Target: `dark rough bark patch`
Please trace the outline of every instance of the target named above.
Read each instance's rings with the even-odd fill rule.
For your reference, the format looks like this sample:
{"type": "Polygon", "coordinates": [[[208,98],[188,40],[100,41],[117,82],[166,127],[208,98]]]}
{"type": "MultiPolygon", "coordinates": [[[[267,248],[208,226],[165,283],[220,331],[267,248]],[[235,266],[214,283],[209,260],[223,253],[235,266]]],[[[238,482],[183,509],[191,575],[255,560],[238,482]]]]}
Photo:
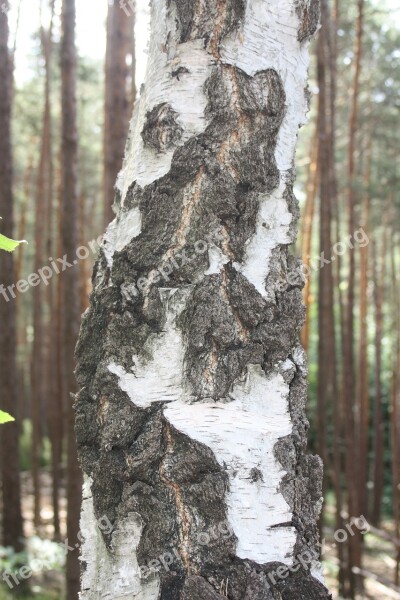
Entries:
{"type": "Polygon", "coordinates": [[[182,136],[183,130],[177,121],[177,114],[170,105],[163,103],[154,107],[146,116],[146,121],[141,134],[145,145],[160,153],[164,152],[178,143],[182,136]]]}
{"type": "MultiPolygon", "coordinates": [[[[142,277],[146,278],[152,269],[162,266],[162,258],[174,242],[174,237],[183,214],[185,195],[196,177],[204,169],[204,175],[201,179],[201,201],[193,212],[191,226],[187,234],[185,247],[192,250],[197,241],[206,239],[210,232],[221,226],[225,227],[233,259],[239,261],[243,258],[245,244],[254,231],[258,205],[258,192],[269,193],[278,185],[279,176],[274,155],[279,129],[285,112],[285,95],[279,76],[272,70],[260,72],[252,79],[239,69],[226,66],[216,66],[206,84],[208,100],[207,113],[210,123],[204,134],[191,139],[175,151],[170,172],[164,177],[143,189],[133,186],[125,203],[127,209],[133,205],[139,206],[142,214],[142,231],[140,236],[114,257],[113,278],[115,284],[122,285],[124,278],[135,282],[142,277]],[[237,109],[233,108],[228,98],[232,95],[232,87],[238,95],[237,109]],[[217,158],[218,152],[223,152],[226,165],[217,158]],[[238,131],[241,139],[235,138],[238,131]]],[[[174,268],[168,282],[171,286],[194,282],[202,275],[207,267],[207,254],[198,254],[190,264],[178,269],[174,268]]],[[[166,279],[161,276],[156,286],[166,286],[166,279]]]]}
{"type": "Polygon", "coordinates": [[[265,573],[261,572],[252,571],[248,578],[246,592],[243,600],[272,600],[274,597],[272,592],[265,573]]]}
{"type": "Polygon", "coordinates": [[[181,600],[197,600],[201,598],[203,600],[220,600],[227,596],[218,594],[211,585],[206,582],[202,577],[198,576],[191,576],[186,579],[185,585],[182,593],[181,600]]]}
{"type": "Polygon", "coordinates": [[[175,5],[180,34],[180,43],[199,38],[204,39],[210,39],[215,29],[222,20],[218,34],[220,40],[236,27],[245,14],[246,0],[234,0],[228,3],[217,0],[206,0],[200,4],[192,0],[168,0],[168,6],[175,5]]]}
{"type": "Polygon", "coordinates": [[[301,42],[312,38],[318,29],[320,21],[320,4],[319,0],[297,0],[296,7],[296,12],[300,21],[300,26],[298,32],[298,40],[301,42]]]}
{"type": "Polygon", "coordinates": [[[309,574],[303,571],[299,571],[296,575],[284,580],[281,580],[277,587],[282,600],[326,600],[332,598],[323,585],[309,574]]]}
{"type": "Polygon", "coordinates": [[[182,328],[186,336],[187,349],[186,354],[187,376],[195,395],[200,399],[206,397],[219,398],[226,397],[234,381],[241,375],[248,364],[261,364],[266,371],[279,361],[286,359],[296,341],[304,319],[304,310],[301,304],[300,290],[296,288],[288,289],[287,280],[288,253],[284,251],[279,257],[280,269],[273,282],[274,272],[269,275],[269,288],[271,292],[271,301],[264,300],[254,287],[239,273],[233,268],[228,266],[218,275],[211,275],[197,285],[181,319],[182,328]]]}

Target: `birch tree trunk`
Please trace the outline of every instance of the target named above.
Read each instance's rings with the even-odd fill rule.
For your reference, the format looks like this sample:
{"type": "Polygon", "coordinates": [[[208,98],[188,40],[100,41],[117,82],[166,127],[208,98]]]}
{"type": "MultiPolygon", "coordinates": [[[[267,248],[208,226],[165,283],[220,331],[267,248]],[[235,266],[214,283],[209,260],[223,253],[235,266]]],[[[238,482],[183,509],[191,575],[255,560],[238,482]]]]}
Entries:
{"type": "Polygon", "coordinates": [[[298,208],[293,193],[295,145],[299,126],[305,122],[307,98],[308,41],[318,26],[318,3],[289,0],[211,0],[202,3],[183,0],[153,0],[150,50],[146,82],[134,113],[123,168],[118,180],[118,215],[108,229],[93,278],[94,290],[83,322],[78,349],[76,424],[79,451],[85,477],[81,527],[83,538],[81,599],[203,600],[320,599],[329,598],[316,563],[318,538],[316,522],[320,508],[322,467],[319,458],[306,455],[306,358],[297,338],[304,319],[300,264],[288,250],[295,237],[298,208]],[[310,558],[301,565],[295,557],[305,554],[310,558]]]}

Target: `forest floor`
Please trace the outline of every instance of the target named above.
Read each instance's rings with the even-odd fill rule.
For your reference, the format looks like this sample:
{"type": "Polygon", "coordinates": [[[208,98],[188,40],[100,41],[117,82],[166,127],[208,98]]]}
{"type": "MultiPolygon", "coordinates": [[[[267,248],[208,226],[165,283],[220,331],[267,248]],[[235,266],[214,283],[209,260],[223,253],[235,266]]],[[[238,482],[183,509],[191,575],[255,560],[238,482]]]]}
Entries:
{"type": "MultiPolygon", "coordinates": [[[[400,590],[391,589],[391,586],[395,587],[393,584],[395,568],[396,563],[394,558],[395,553],[393,544],[383,539],[379,536],[370,533],[365,536],[365,551],[363,557],[363,568],[370,576],[364,579],[365,589],[365,594],[358,598],[363,599],[386,600],[400,599],[400,590]],[[374,576],[379,578],[374,580],[374,576]]],[[[328,530],[325,535],[326,541],[326,551],[323,562],[326,584],[333,596],[334,600],[339,600],[337,575],[338,571],[338,563],[336,547],[333,537],[333,530],[328,530]]],[[[393,523],[389,521],[383,523],[382,527],[384,531],[389,532],[393,531],[393,523]]]]}
{"type": "MultiPolygon", "coordinates": [[[[20,557],[20,562],[31,564],[40,560],[45,561],[51,568],[36,571],[29,580],[29,592],[24,598],[34,598],[38,600],[62,600],[64,593],[64,567],[65,553],[60,544],[54,541],[54,530],[52,520],[53,514],[51,502],[51,479],[50,472],[46,469],[41,469],[41,485],[42,493],[41,514],[42,522],[40,527],[36,532],[33,522],[33,513],[34,501],[32,481],[29,473],[21,473],[25,535],[28,541],[28,557],[24,556],[20,557]]],[[[400,600],[400,592],[389,587],[393,579],[395,565],[393,544],[379,536],[370,533],[365,536],[366,551],[363,568],[367,571],[376,575],[385,585],[369,578],[365,580],[366,588],[365,594],[359,599],[390,600],[400,600]]],[[[326,552],[324,558],[324,572],[327,586],[332,593],[335,600],[339,600],[337,589],[337,562],[335,545],[333,537],[333,530],[328,527],[325,536],[326,552]]],[[[65,489],[62,487],[60,512],[61,526],[61,540],[66,539],[66,510],[65,489]]],[[[0,584],[0,600],[10,600],[16,597],[5,584],[0,584]]],[[[382,524],[382,530],[393,534],[393,522],[387,521],[382,524]]],[[[0,557],[0,569],[5,570],[5,559],[0,557]]],[[[9,562],[11,566],[14,560],[11,556],[9,562]]]]}

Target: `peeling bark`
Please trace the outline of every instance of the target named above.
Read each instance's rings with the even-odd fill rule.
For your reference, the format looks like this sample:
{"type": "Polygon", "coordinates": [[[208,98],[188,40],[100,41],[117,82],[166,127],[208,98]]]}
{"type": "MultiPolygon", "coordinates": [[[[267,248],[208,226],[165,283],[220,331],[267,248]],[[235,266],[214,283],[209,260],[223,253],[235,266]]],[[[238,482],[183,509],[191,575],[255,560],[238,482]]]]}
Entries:
{"type": "Polygon", "coordinates": [[[187,600],[229,598],[233,600],[329,598],[314,562],[276,578],[276,568],[296,566],[297,554],[315,549],[318,538],[316,522],[320,507],[322,468],[319,458],[306,456],[306,359],[297,337],[304,320],[299,263],[288,251],[297,231],[298,208],[293,193],[293,161],[299,126],[304,123],[307,107],[308,38],[318,25],[317,12],[304,30],[296,2],[241,0],[190,2],[183,0],[155,0],[152,9],[152,29],[147,76],[140,101],[136,104],[123,168],[118,179],[118,214],[109,228],[95,268],[90,308],[85,313],[77,351],[79,392],[76,405],[76,429],[80,456],[86,479],[82,517],[83,549],[82,599],[119,598],[187,600]],[[106,516],[114,525],[113,533],[96,528],[96,521],[106,516]]]}

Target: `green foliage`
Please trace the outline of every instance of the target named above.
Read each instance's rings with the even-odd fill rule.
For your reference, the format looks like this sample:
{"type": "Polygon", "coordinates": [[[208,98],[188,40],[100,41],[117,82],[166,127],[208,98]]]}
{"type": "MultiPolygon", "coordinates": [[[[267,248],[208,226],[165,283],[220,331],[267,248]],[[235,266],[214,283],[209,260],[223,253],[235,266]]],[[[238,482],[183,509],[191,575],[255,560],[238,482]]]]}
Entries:
{"type": "MultiPolygon", "coordinates": [[[[18,246],[23,241],[16,241],[8,238],[0,233],[0,249],[9,252],[13,252],[18,246]]],[[[15,420],[11,415],[1,410],[0,411],[0,424],[4,424],[15,420]]]]}
{"type": "Polygon", "coordinates": [[[8,252],[12,252],[22,243],[26,243],[25,240],[17,241],[11,239],[1,234],[0,235],[0,250],[3,250],[8,252]]]}
{"type": "MultiPolygon", "coordinates": [[[[60,595],[58,591],[44,591],[40,589],[38,591],[34,590],[30,592],[24,593],[17,597],[28,600],[60,600],[60,595]]],[[[0,600],[14,600],[16,596],[14,593],[13,595],[5,584],[4,586],[0,586],[0,600]]]]}
{"type": "MultiPolygon", "coordinates": [[[[32,424],[30,419],[24,419],[22,426],[22,431],[19,444],[20,450],[20,467],[22,471],[27,471],[31,470],[32,438],[32,424]]],[[[40,462],[40,467],[48,467],[51,463],[51,444],[49,438],[44,435],[41,441],[40,456],[39,458],[40,462]]]]}
{"type": "Polygon", "coordinates": [[[26,243],[25,239],[19,241],[13,240],[1,234],[0,235],[0,250],[3,250],[8,252],[12,252],[22,243],[26,243]]]}
{"type": "Polygon", "coordinates": [[[20,552],[15,552],[13,548],[9,547],[0,547],[0,571],[6,571],[13,572],[18,569],[22,566],[26,564],[28,559],[26,551],[20,552]]]}
{"type": "Polygon", "coordinates": [[[65,551],[61,544],[34,536],[27,540],[26,550],[17,553],[11,548],[0,547],[0,582],[2,578],[2,573],[13,573],[21,583],[11,591],[6,585],[0,586],[0,600],[10,600],[16,596],[28,599],[35,598],[45,600],[58,599],[62,598],[61,589],[46,591],[42,589],[42,585],[48,587],[49,578],[53,579],[54,587],[58,588],[65,565],[65,551]],[[32,576],[24,581],[19,572],[22,567],[28,567],[32,572],[32,576]]]}
{"type": "Polygon", "coordinates": [[[14,421],[15,419],[9,414],[1,410],[0,411],[0,424],[3,424],[14,421]]]}

